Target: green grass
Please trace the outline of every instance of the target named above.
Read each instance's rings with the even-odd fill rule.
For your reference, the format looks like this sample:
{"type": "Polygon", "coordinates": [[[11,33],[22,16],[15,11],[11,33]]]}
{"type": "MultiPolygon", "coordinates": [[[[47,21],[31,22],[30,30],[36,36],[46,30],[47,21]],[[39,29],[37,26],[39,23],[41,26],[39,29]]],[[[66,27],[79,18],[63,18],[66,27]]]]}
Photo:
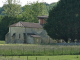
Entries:
{"type": "MultiPolygon", "coordinates": [[[[78,55],[57,55],[59,56],[28,56],[28,60],[36,60],[36,57],[37,57],[37,60],[49,60],[47,59],[52,60],[80,60],[80,55],[76,56],[78,55]]],[[[0,60],[1,59],[7,60],[5,59],[10,60],[14,60],[12,59],[17,60],[27,60],[27,56],[0,56],[0,60]]]]}
{"type": "Polygon", "coordinates": [[[0,55],[5,56],[5,55],[8,56],[49,56],[62,55],[79,55],[80,53],[80,46],[66,46],[52,45],[38,45],[34,44],[36,45],[32,44],[1,44],[0,47],[0,55]]]}
{"type": "Polygon", "coordinates": [[[69,46],[57,45],[45,45],[31,44],[5,44],[4,41],[0,41],[0,55],[5,56],[5,55],[8,56],[49,56],[62,55],[80,55],[80,45],[76,46],[78,45],[69,46]],[[2,43],[2,44],[1,45],[1,43],[2,43]]]}
{"type": "Polygon", "coordinates": [[[0,41],[0,44],[5,44],[5,41],[0,41]]]}

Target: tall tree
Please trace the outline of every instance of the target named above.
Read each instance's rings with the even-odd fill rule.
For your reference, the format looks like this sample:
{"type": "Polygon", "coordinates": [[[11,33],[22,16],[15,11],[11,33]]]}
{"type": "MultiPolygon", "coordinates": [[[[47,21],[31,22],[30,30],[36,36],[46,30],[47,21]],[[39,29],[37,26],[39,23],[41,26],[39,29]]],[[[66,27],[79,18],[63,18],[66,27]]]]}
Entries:
{"type": "Polygon", "coordinates": [[[80,5],[80,0],[60,0],[57,4],[57,6],[52,9],[49,13],[49,19],[48,17],[47,22],[44,27],[44,28],[47,32],[50,37],[54,39],[64,39],[67,43],[68,40],[66,39],[71,38],[73,42],[75,38],[76,39],[80,39],[79,35],[80,37],[80,7],[79,9],[80,5]]]}
{"type": "Polygon", "coordinates": [[[10,17],[14,17],[18,15],[22,12],[21,5],[19,5],[19,1],[15,0],[6,0],[5,4],[4,5],[4,9],[3,13],[5,13],[5,15],[10,17]]]}
{"type": "Polygon", "coordinates": [[[47,15],[48,13],[46,7],[44,3],[38,3],[38,0],[37,2],[29,3],[26,5],[25,4],[25,9],[23,10],[25,10],[22,14],[24,20],[28,22],[38,22],[38,20],[37,16],[43,15],[47,15]]]}
{"type": "Polygon", "coordinates": [[[0,40],[4,40],[5,38],[6,33],[7,35],[9,25],[10,25],[16,22],[17,20],[17,18],[16,17],[12,17],[4,16],[1,18],[0,25],[0,40]]]}

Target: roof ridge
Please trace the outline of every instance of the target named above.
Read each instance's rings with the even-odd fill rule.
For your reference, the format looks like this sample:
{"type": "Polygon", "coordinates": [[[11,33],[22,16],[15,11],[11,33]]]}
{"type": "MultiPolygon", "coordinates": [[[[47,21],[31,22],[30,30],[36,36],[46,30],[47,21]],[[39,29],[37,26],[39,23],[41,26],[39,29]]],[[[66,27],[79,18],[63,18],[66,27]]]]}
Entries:
{"type": "Polygon", "coordinates": [[[22,23],[21,21],[19,22],[25,27],[22,23]]]}
{"type": "Polygon", "coordinates": [[[19,26],[25,27],[36,28],[43,28],[43,26],[38,23],[29,22],[25,22],[19,21],[18,23],[10,25],[11,26],[17,26],[21,27],[19,26]],[[17,24],[19,25],[16,25],[17,24]]]}
{"type": "MultiPolygon", "coordinates": [[[[35,22],[25,22],[26,23],[33,23],[35,22]]],[[[37,24],[39,24],[38,22],[37,24]]],[[[21,22],[22,22],[22,21],[21,20],[21,22]]],[[[35,23],[35,24],[36,24],[37,23],[35,23]]],[[[24,22],[23,22],[23,23],[24,23],[24,22]]]]}

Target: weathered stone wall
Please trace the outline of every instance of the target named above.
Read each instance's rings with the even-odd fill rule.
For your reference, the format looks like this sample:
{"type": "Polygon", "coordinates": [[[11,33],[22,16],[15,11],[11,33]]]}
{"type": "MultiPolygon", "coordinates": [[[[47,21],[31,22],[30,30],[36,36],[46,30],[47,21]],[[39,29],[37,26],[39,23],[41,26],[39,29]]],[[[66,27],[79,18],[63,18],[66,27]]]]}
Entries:
{"type": "Polygon", "coordinates": [[[9,36],[10,34],[9,39],[11,40],[7,40],[10,42],[7,43],[24,43],[23,34],[24,32],[25,34],[25,28],[21,27],[9,27],[9,34],[10,32],[9,36]],[[13,38],[13,34],[15,33],[15,38],[13,38]],[[20,36],[19,37],[19,35],[20,35],[20,36]]]}
{"type": "Polygon", "coordinates": [[[34,44],[34,42],[33,37],[29,36],[27,36],[27,43],[30,44],[34,44]]]}
{"type": "MultiPolygon", "coordinates": [[[[31,28],[17,27],[9,27],[9,32],[10,34],[9,35],[11,36],[7,37],[11,40],[8,40],[10,44],[11,43],[24,43],[24,37],[23,33],[27,33],[25,34],[29,33],[33,33],[37,35],[41,36],[41,43],[49,43],[49,41],[52,41],[48,35],[47,35],[46,31],[40,28],[31,28]],[[12,37],[15,32],[15,38],[12,37]]],[[[33,39],[27,35],[26,34],[26,39],[27,43],[33,43],[35,42],[31,40],[33,39]]]]}
{"type": "Polygon", "coordinates": [[[10,41],[10,33],[8,32],[5,36],[5,43],[9,43],[10,41]]]}

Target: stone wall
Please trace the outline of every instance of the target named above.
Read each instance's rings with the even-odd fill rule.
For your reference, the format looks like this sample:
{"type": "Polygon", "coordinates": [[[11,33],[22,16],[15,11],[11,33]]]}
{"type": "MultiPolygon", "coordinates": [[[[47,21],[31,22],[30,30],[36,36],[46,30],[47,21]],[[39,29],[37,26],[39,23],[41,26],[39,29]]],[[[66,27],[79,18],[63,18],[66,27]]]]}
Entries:
{"type": "Polygon", "coordinates": [[[35,45],[36,44],[40,44],[41,42],[41,38],[39,37],[35,37],[34,40],[35,45]]]}
{"type": "Polygon", "coordinates": [[[34,42],[33,37],[29,36],[27,36],[27,43],[30,44],[34,44],[34,42]]]}
{"type": "Polygon", "coordinates": [[[53,40],[49,38],[51,37],[48,36],[46,31],[40,28],[31,28],[17,27],[9,27],[9,32],[10,34],[9,35],[11,36],[7,37],[11,39],[7,41],[9,41],[9,43],[24,43],[24,35],[22,34],[26,33],[26,38],[27,43],[30,43],[30,40],[31,42],[32,40],[31,44],[32,43],[34,43],[34,40],[33,42],[32,39],[32,38],[27,35],[27,33],[33,33],[37,35],[41,36],[41,43],[50,43],[48,42],[53,40]],[[14,32],[15,34],[15,38],[13,38],[14,32]]]}

